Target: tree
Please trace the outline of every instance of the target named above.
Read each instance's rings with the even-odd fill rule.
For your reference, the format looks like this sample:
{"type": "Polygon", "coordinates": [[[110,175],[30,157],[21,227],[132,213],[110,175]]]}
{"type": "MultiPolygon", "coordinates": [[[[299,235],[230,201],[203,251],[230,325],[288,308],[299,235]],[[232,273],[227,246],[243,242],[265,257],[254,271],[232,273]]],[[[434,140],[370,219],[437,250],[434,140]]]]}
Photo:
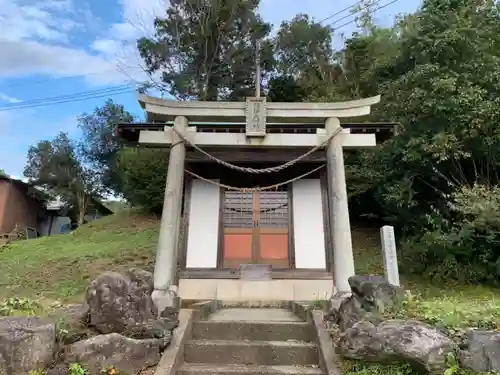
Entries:
{"type": "Polygon", "coordinates": [[[90,114],[84,113],[78,119],[78,125],[83,134],[80,144],[82,155],[89,164],[98,172],[101,179],[101,184],[114,192],[120,192],[120,175],[117,164],[117,154],[124,146],[124,142],[116,133],[116,127],[118,123],[130,123],[134,122],[134,118],[132,114],[126,110],[123,105],[114,103],[112,99],[108,99],[102,107],[98,107],[90,114]]]}
{"type": "Polygon", "coordinates": [[[299,14],[291,21],[283,22],[279,29],[274,42],[276,58],[276,76],[281,77],[292,77],[301,88],[308,100],[334,100],[338,98],[336,94],[336,84],[341,72],[334,60],[334,52],[332,44],[332,29],[310,19],[308,15],[299,14]]]}
{"type": "Polygon", "coordinates": [[[24,175],[35,185],[40,186],[49,191],[54,195],[59,197],[69,205],[74,204],[78,210],[78,214],[77,221],[79,225],[83,223],[86,212],[92,200],[99,197],[102,189],[98,175],[91,169],[86,166],[77,151],[77,146],[68,138],[67,134],[61,132],[57,137],[50,141],[41,141],[35,146],[29,147],[27,164],[24,171],[24,175]]]}
{"type": "Polygon", "coordinates": [[[166,179],[169,151],[162,149],[148,149],[124,148],[119,152],[118,159],[118,163],[121,179],[121,193],[125,199],[134,206],[138,206],[143,208],[150,212],[160,214],[162,209],[165,190],[166,179]]]}
{"type": "Polygon", "coordinates": [[[372,167],[373,185],[366,188],[378,203],[386,221],[398,227],[410,240],[403,249],[407,267],[415,272],[449,276],[466,275],[469,281],[492,281],[497,278],[495,272],[500,256],[498,224],[492,220],[487,221],[489,213],[498,200],[499,169],[500,133],[497,125],[500,114],[500,10],[498,4],[485,0],[425,0],[420,10],[404,19],[393,31],[387,33],[385,50],[390,51],[369,64],[360,57],[370,55],[382,35],[373,32],[356,35],[345,46],[352,54],[349,72],[359,81],[350,80],[352,90],[361,93],[379,91],[384,99],[377,114],[403,124],[402,134],[385,144],[373,156],[371,164],[365,163],[365,171],[372,167]]]}
{"type": "Polygon", "coordinates": [[[143,38],[138,41],[138,49],[150,74],[161,74],[162,88],[181,100],[192,99],[213,101],[221,98],[239,100],[252,95],[255,89],[255,49],[256,41],[261,40],[261,68],[264,76],[273,66],[272,45],[266,38],[271,31],[271,25],[264,22],[256,12],[260,0],[171,0],[167,9],[166,17],[155,21],[156,38],[143,38]]]}

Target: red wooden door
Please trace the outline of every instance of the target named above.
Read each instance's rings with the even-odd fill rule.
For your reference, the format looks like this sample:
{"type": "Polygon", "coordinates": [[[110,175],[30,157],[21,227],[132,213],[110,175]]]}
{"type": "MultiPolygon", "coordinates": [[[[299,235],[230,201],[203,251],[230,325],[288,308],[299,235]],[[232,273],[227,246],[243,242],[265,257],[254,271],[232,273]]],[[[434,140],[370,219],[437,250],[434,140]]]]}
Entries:
{"type": "Polygon", "coordinates": [[[290,264],[289,253],[289,208],[288,195],[286,191],[246,192],[240,192],[226,191],[224,195],[224,210],[223,225],[224,229],[223,252],[223,268],[237,268],[242,264],[270,264],[276,268],[288,268],[290,264]]]}

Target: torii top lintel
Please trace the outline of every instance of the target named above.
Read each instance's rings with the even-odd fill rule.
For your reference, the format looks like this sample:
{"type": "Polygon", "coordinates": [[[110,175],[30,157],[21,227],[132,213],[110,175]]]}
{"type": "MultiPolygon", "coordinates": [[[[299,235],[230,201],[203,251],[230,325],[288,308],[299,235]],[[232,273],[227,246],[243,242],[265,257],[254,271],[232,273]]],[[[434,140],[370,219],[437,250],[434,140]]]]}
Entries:
{"type": "Polygon", "coordinates": [[[331,103],[310,103],[300,102],[296,103],[280,102],[267,102],[265,98],[249,98],[244,102],[219,102],[197,101],[177,101],[160,99],[139,93],[138,101],[147,114],[149,120],[166,122],[172,121],[178,116],[184,116],[193,121],[236,122],[246,122],[246,135],[262,136],[266,134],[266,121],[277,123],[300,122],[305,124],[332,117],[340,118],[364,116],[370,114],[371,106],[380,102],[380,95],[364,99],[331,103]]]}

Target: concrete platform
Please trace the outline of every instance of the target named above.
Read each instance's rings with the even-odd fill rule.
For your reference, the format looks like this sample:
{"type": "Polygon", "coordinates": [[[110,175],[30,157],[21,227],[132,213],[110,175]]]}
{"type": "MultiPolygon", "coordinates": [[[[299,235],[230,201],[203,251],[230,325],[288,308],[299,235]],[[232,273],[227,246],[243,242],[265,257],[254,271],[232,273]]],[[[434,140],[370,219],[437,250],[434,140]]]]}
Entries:
{"type": "Polygon", "coordinates": [[[335,293],[334,287],[332,279],[277,279],[262,281],[231,279],[179,279],[179,295],[182,300],[205,300],[238,301],[242,302],[247,301],[313,301],[329,299],[331,295],[335,293]]]}
{"type": "Polygon", "coordinates": [[[297,316],[290,311],[285,309],[265,308],[224,308],[216,312],[209,317],[208,321],[234,321],[257,322],[293,322],[302,321],[297,316]]]}

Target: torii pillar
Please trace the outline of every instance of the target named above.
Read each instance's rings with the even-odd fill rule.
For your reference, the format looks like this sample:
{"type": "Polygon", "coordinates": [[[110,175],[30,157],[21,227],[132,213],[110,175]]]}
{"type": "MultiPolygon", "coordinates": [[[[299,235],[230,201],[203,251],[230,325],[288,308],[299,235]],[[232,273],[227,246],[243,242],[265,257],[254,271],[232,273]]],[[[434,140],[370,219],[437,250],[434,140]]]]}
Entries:
{"type": "MultiPolygon", "coordinates": [[[[334,285],[338,293],[350,293],[350,287],[347,279],[355,274],[354,260],[352,242],[346,183],[343,151],[342,142],[342,133],[337,136],[334,136],[327,147],[327,172],[328,180],[329,212],[331,236],[333,240],[333,263],[334,285]]],[[[329,137],[336,133],[341,126],[338,118],[328,118],[325,125],[327,133],[329,137]]]]}
{"type": "MultiPolygon", "coordinates": [[[[170,152],[164,198],[155,265],[154,276],[154,290],[152,294],[152,299],[158,311],[158,315],[170,308],[178,309],[178,287],[175,283],[176,278],[177,266],[182,197],[183,191],[186,147],[183,141],[177,133],[173,132],[173,142],[170,152]]],[[[182,116],[175,117],[174,128],[181,134],[186,134],[188,126],[188,121],[186,117],[182,116]]]]}

